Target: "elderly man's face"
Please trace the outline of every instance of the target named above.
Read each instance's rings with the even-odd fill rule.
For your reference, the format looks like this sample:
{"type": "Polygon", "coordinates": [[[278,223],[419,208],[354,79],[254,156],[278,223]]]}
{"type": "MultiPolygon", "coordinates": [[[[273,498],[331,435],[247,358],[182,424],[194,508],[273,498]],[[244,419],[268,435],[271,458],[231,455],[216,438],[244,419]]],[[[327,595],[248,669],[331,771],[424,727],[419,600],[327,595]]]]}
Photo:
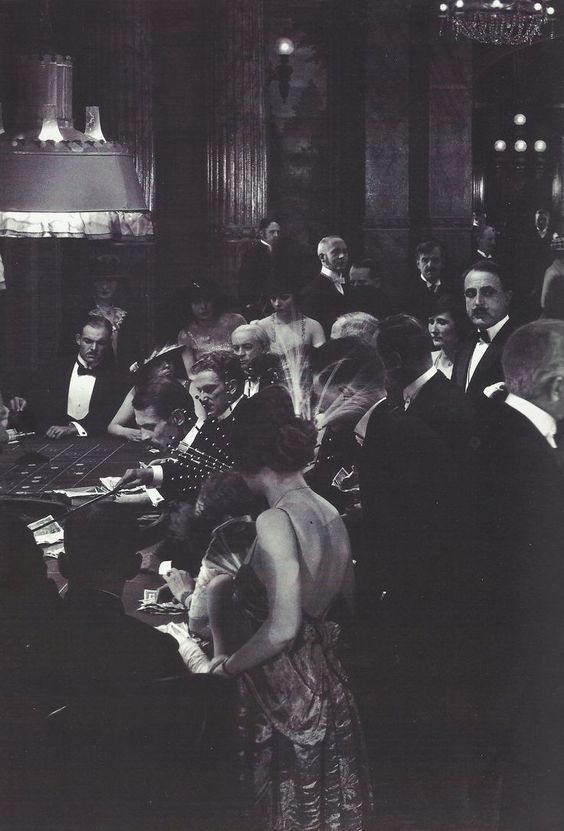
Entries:
{"type": "Polygon", "coordinates": [[[467,315],[474,325],[481,328],[488,328],[493,326],[501,320],[508,314],[511,292],[503,289],[500,279],[497,275],[482,271],[473,270],[467,274],[464,284],[464,289],[467,315]]]}
{"type": "Polygon", "coordinates": [[[338,273],[342,273],[346,268],[348,264],[348,249],[346,243],[340,238],[332,238],[321,255],[321,262],[332,270],[338,273]]]}
{"type": "Polygon", "coordinates": [[[241,332],[234,332],[232,336],[232,341],[233,351],[238,358],[244,371],[248,369],[250,362],[264,352],[264,350],[261,343],[249,333],[241,332]]]}

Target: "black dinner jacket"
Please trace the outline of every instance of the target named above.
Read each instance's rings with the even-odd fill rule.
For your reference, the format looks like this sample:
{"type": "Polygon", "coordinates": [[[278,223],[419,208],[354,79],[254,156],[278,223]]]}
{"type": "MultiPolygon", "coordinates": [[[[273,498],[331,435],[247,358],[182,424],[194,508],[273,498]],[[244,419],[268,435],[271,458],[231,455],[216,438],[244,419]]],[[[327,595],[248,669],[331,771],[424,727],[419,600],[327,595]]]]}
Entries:
{"type": "MultiPolygon", "coordinates": [[[[128,389],[128,385],[111,361],[98,370],[87,416],[77,422],[91,435],[105,433],[109,423],[117,411],[128,389]]],[[[67,413],[68,393],[71,376],[77,356],[60,359],[44,373],[44,378],[39,395],[39,400],[34,408],[41,428],[46,429],[53,425],[68,425],[73,421],[67,413]]]]}
{"type": "Polygon", "coordinates": [[[331,328],[336,319],[348,310],[347,302],[348,298],[348,283],[343,284],[344,294],[340,293],[329,277],[320,272],[306,285],[301,294],[300,307],[305,315],[318,321],[324,329],[326,337],[330,337],[331,328]]]}
{"type": "Polygon", "coordinates": [[[550,447],[547,441],[528,419],[503,401],[493,400],[488,403],[488,414],[479,455],[480,480],[477,494],[481,497],[480,526],[483,535],[482,546],[492,570],[491,581],[494,588],[503,594],[507,589],[512,604],[518,603],[519,614],[524,615],[526,610],[542,617],[550,613],[559,616],[560,626],[564,625],[564,608],[561,601],[564,588],[564,557],[562,551],[564,536],[564,470],[561,452],[550,447]]]}
{"type": "Polygon", "coordinates": [[[455,287],[452,282],[444,276],[441,277],[441,283],[435,292],[429,289],[418,272],[417,275],[412,277],[404,298],[401,304],[401,311],[418,319],[426,326],[435,304],[437,298],[445,294],[455,292],[455,287]]]}
{"type": "Polygon", "coordinates": [[[268,304],[268,298],[269,284],[272,272],[274,255],[266,245],[259,241],[245,252],[242,258],[238,276],[238,292],[240,304],[247,319],[255,317],[262,317],[268,304]]]}
{"type": "MultiPolygon", "coordinates": [[[[485,387],[504,380],[501,360],[504,346],[516,326],[510,318],[491,342],[473,374],[467,389],[466,393],[474,398],[481,396],[485,387]]],[[[464,390],[470,361],[475,345],[475,340],[469,338],[458,351],[453,368],[452,380],[464,390]]]]}
{"type": "Polygon", "coordinates": [[[372,584],[375,603],[383,590],[390,599],[405,597],[417,605],[422,599],[451,594],[451,578],[458,579],[454,561],[461,547],[454,542],[461,537],[458,530],[460,476],[449,449],[437,434],[415,416],[408,417],[404,412],[392,409],[388,402],[383,402],[375,408],[368,422],[365,439],[358,456],[359,483],[364,521],[367,581],[372,584]]]}
{"type": "Polygon", "coordinates": [[[408,418],[416,417],[436,432],[448,446],[456,461],[466,469],[470,461],[478,440],[478,431],[477,418],[471,401],[460,388],[445,377],[441,372],[438,372],[423,385],[405,411],[408,418]]]}
{"type": "Polygon", "coordinates": [[[230,415],[219,421],[212,418],[206,418],[191,447],[196,452],[192,457],[189,452],[183,453],[180,446],[173,457],[162,462],[163,480],[159,489],[167,500],[181,498],[188,500],[195,500],[203,481],[213,472],[226,465],[231,467],[233,463],[230,444],[231,435],[237,412],[237,405],[230,415]]]}

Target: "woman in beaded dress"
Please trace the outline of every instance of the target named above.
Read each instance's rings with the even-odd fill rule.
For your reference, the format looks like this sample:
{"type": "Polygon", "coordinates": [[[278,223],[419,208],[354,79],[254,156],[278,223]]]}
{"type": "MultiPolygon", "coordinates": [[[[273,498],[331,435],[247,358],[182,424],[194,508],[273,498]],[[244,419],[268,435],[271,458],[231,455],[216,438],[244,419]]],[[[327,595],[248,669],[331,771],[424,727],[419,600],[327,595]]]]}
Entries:
{"type": "Polygon", "coordinates": [[[310,358],[312,349],[322,345],[326,340],[322,326],[319,322],[302,314],[297,303],[297,288],[287,276],[278,274],[273,277],[270,288],[270,302],[274,313],[255,322],[268,334],[271,352],[280,356],[286,385],[293,400],[295,411],[309,418],[310,412],[311,366],[310,358]]]}
{"type": "Polygon", "coordinates": [[[247,322],[241,314],[223,310],[224,300],[217,288],[210,283],[193,283],[188,290],[189,318],[184,327],[178,332],[177,343],[184,347],[183,358],[187,375],[193,365],[203,353],[218,349],[231,351],[231,335],[237,327],[247,322]]]}
{"type": "Polygon", "coordinates": [[[272,386],[241,402],[241,413],[234,426],[233,445],[236,464],[252,492],[266,500],[269,506],[256,521],[256,540],[233,582],[238,644],[231,645],[230,654],[216,655],[209,666],[213,675],[237,679],[239,698],[239,723],[243,782],[247,787],[257,826],[275,831],[350,831],[362,828],[371,797],[363,751],[363,741],[356,707],[346,676],[334,651],[340,628],[328,618],[331,608],[340,595],[351,601],[353,579],[350,546],[346,529],[336,509],[306,486],[301,470],[311,457],[316,437],[314,426],[295,416],[291,399],[283,388],[272,386]]]}

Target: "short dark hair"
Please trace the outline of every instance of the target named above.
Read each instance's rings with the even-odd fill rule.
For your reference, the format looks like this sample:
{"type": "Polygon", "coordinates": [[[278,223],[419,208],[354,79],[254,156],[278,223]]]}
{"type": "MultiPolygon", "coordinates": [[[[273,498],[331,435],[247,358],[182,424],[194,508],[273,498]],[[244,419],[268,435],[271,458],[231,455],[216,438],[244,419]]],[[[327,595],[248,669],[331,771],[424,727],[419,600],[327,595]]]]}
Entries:
{"type": "Polygon", "coordinates": [[[469,321],[462,298],[452,293],[447,293],[436,296],[433,300],[430,317],[435,317],[442,314],[449,313],[453,321],[457,335],[461,337],[470,332],[472,328],[469,321]]]}
{"type": "Polygon", "coordinates": [[[132,405],[135,410],[145,410],[152,406],[159,418],[167,421],[173,412],[178,409],[185,410],[189,415],[194,416],[194,405],[193,400],[187,389],[179,382],[167,379],[165,380],[151,382],[136,388],[132,401],[132,405]]]}
{"type": "Polygon", "coordinates": [[[69,577],[91,572],[101,572],[106,568],[119,571],[121,565],[126,572],[140,542],[140,536],[134,513],[126,506],[113,502],[99,502],[69,514],[65,521],[64,534],[65,559],[69,573],[69,577]]]}
{"type": "Polygon", "coordinates": [[[204,353],[193,365],[190,371],[190,377],[192,378],[197,374],[204,371],[213,371],[223,383],[233,382],[237,385],[237,389],[242,390],[245,382],[245,376],[238,358],[230,351],[217,349],[204,353]]]}
{"type": "Polygon", "coordinates": [[[266,217],[260,220],[258,228],[259,232],[263,232],[267,229],[270,224],[275,223],[280,225],[279,221],[272,217],[266,217]]]}
{"type": "Polygon", "coordinates": [[[349,336],[341,338],[330,340],[313,351],[312,358],[312,368],[315,375],[322,381],[331,378],[331,383],[341,385],[356,385],[360,388],[369,387],[383,390],[385,386],[385,368],[377,351],[374,347],[354,336],[349,336]]]}
{"type": "Polygon", "coordinates": [[[433,349],[433,342],[428,330],[420,321],[410,315],[402,314],[397,314],[382,320],[376,337],[376,345],[379,353],[387,369],[395,368],[407,365],[414,361],[419,361],[429,356],[433,349]]]}
{"type": "Polygon", "coordinates": [[[365,258],[360,260],[354,260],[349,268],[362,269],[368,269],[370,273],[370,279],[373,281],[378,279],[382,279],[382,274],[380,269],[378,265],[374,259],[369,258],[365,258]]]}
{"type": "Polygon", "coordinates": [[[86,317],[78,329],[77,334],[82,334],[83,330],[88,326],[93,327],[91,328],[105,329],[110,339],[113,331],[110,321],[102,315],[97,315],[91,314],[86,317]]]}
{"type": "Polygon", "coordinates": [[[237,408],[233,428],[231,443],[232,454],[236,467],[246,473],[255,473],[265,467],[280,472],[300,471],[312,459],[316,442],[317,432],[313,424],[295,415],[291,398],[287,390],[279,386],[269,386],[249,399],[243,399],[237,408]]]}
{"type": "Polygon", "coordinates": [[[481,259],[472,264],[462,275],[462,284],[464,284],[465,279],[471,271],[475,271],[484,273],[488,273],[498,277],[504,291],[512,291],[514,287],[514,282],[505,268],[492,258],[487,259],[481,259]]]}
{"type": "Polygon", "coordinates": [[[416,258],[420,258],[418,256],[430,254],[434,248],[438,248],[440,251],[442,257],[444,258],[444,251],[443,247],[437,240],[432,238],[427,239],[422,241],[416,246],[415,253],[416,258]]]}

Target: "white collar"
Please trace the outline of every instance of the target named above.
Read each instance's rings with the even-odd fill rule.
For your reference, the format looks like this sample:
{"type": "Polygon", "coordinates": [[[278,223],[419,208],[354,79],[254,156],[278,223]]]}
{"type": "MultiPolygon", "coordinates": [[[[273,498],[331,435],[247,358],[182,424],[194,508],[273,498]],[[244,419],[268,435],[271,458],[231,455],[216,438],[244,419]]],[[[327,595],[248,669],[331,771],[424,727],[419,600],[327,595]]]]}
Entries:
{"type": "Polygon", "coordinates": [[[492,257],[492,255],[484,252],[480,249],[478,247],[477,252],[482,258],[487,259],[491,259],[492,257]]]}
{"type": "Polygon", "coordinates": [[[272,246],[263,239],[261,238],[258,240],[270,250],[272,249],[272,246]]]}
{"type": "Polygon", "coordinates": [[[321,274],[331,279],[333,283],[343,284],[346,281],[343,275],[329,268],[325,265],[322,265],[321,270],[321,274]]]}
{"type": "Polygon", "coordinates": [[[374,403],[361,418],[356,425],[354,429],[354,433],[357,443],[362,446],[366,435],[366,431],[369,420],[376,407],[386,400],[386,396],[384,396],[374,403]]]}
{"type": "Polygon", "coordinates": [[[434,288],[433,289],[435,290],[441,286],[441,280],[440,278],[436,281],[434,283],[427,280],[421,272],[420,271],[420,276],[421,280],[425,283],[428,289],[434,288]]]}
{"type": "Polygon", "coordinates": [[[556,447],[554,439],[557,429],[556,421],[550,414],[541,408],[529,401],[512,393],[508,393],[505,403],[526,417],[543,436],[552,447],[556,447]]]}
{"type": "Polygon", "coordinates": [[[414,400],[420,390],[433,376],[437,374],[437,370],[434,365],[403,389],[403,398],[405,403],[408,403],[414,400]]]}
{"type": "Polygon", "coordinates": [[[501,329],[509,319],[508,314],[504,318],[492,326],[487,328],[486,332],[487,331],[491,342],[499,332],[501,329]]]}
{"type": "Polygon", "coordinates": [[[216,422],[220,422],[231,416],[234,410],[242,399],[246,396],[241,395],[236,401],[232,402],[224,412],[215,418],[216,422]]]}
{"type": "Polygon", "coordinates": [[[83,367],[88,369],[88,367],[86,363],[79,354],[78,356],[77,354],[76,363],[81,365],[83,367]]]}

